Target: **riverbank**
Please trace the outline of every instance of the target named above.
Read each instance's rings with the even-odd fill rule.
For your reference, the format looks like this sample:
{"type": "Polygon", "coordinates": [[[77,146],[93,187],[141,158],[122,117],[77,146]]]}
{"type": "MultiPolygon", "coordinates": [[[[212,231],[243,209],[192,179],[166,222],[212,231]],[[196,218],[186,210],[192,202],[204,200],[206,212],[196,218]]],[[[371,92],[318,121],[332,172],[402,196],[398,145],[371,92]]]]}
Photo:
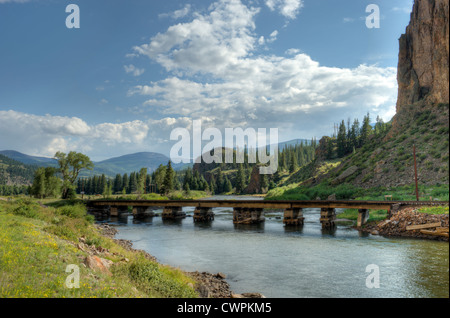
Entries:
{"type": "Polygon", "coordinates": [[[178,269],[160,264],[146,253],[132,250],[127,242],[113,240],[103,234],[94,223],[93,215],[87,215],[85,206],[64,201],[42,203],[33,199],[20,198],[16,200],[0,201],[0,298],[198,298],[199,294],[194,290],[199,282],[178,269]],[[54,202],[55,206],[48,206],[54,202]]]}
{"type": "MultiPolygon", "coordinates": [[[[194,287],[200,298],[264,298],[264,296],[258,293],[250,293],[236,294],[230,289],[230,285],[226,281],[226,275],[222,273],[218,273],[214,274],[206,272],[191,272],[181,271],[186,275],[192,278],[197,282],[194,287]]],[[[107,223],[96,224],[96,226],[102,235],[111,239],[129,251],[136,253],[142,253],[147,258],[157,262],[157,259],[146,251],[134,249],[131,240],[116,239],[115,236],[119,231],[107,223]]]]}
{"type": "Polygon", "coordinates": [[[402,237],[434,240],[445,241],[449,241],[448,235],[449,221],[448,206],[447,209],[447,214],[430,214],[421,212],[419,208],[405,208],[392,215],[391,217],[383,220],[370,222],[361,228],[361,231],[370,233],[375,235],[379,235],[389,237],[402,237]]]}

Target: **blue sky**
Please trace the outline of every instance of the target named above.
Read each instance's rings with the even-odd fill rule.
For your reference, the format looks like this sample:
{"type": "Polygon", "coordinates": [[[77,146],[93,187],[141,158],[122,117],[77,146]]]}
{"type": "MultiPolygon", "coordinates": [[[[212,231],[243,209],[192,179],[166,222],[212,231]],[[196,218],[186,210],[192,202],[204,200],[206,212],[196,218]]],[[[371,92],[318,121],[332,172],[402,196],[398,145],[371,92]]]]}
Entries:
{"type": "Polygon", "coordinates": [[[412,0],[339,0],[239,0],[195,1],[91,0],[82,1],[34,0],[0,0],[0,149],[12,149],[33,155],[51,156],[57,151],[82,151],[97,160],[139,151],[153,151],[168,154],[172,143],[169,139],[171,130],[178,127],[190,127],[192,120],[201,119],[205,127],[278,128],[281,141],[297,138],[319,138],[332,132],[333,123],[348,118],[361,118],[366,113],[389,120],[394,115],[397,92],[396,73],[398,50],[398,39],[408,25],[412,6],[412,0]],[[379,5],[381,16],[380,29],[368,29],[365,24],[366,6],[373,3],[379,5]],[[80,7],[80,29],[66,28],[66,6],[73,3],[80,7]]]}

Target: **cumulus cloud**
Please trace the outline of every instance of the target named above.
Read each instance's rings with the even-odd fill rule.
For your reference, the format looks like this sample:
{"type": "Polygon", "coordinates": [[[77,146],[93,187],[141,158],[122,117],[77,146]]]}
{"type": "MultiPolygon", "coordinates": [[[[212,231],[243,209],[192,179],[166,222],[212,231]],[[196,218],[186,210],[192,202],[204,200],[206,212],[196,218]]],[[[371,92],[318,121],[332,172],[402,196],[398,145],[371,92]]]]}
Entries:
{"type": "Polygon", "coordinates": [[[182,18],[186,16],[190,13],[191,9],[191,5],[190,4],[186,4],[182,9],[176,10],[170,13],[163,13],[158,15],[159,18],[165,18],[169,17],[173,19],[178,19],[182,18]]]}
{"type": "MultiPolygon", "coordinates": [[[[261,53],[261,46],[277,39],[279,32],[275,30],[265,38],[256,33],[255,20],[261,8],[244,5],[240,0],[220,0],[210,5],[207,11],[200,13],[191,11],[192,21],[172,25],[168,29],[153,36],[148,43],[135,45],[131,54],[135,57],[143,56],[161,65],[167,72],[163,79],[142,83],[130,88],[128,94],[135,101],[140,99],[139,114],[147,112],[153,118],[119,123],[105,123],[90,125],[76,117],[41,116],[26,114],[14,111],[0,111],[0,149],[26,150],[29,154],[52,156],[56,149],[61,151],[74,150],[85,152],[93,158],[109,157],[139,151],[157,151],[168,154],[171,146],[170,133],[175,128],[191,128],[192,120],[201,119],[203,127],[230,128],[279,128],[280,139],[321,137],[332,132],[333,123],[349,117],[361,119],[369,111],[375,118],[378,114],[387,122],[394,113],[397,94],[396,68],[381,68],[375,65],[362,65],[352,68],[325,67],[297,48],[287,49],[284,56],[261,53]]],[[[302,1],[268,0],[264,4],[288,17],[298,14],[302,5],[302,1]]],[[[124,66],[125,71],[136,76],[141,71],[132,64],[124,66]]]]}
{"type": "Polygon", "coordinates": [[[280,14],[289,19],[295,19],[303,5],[303,4],[302,0],[266,0],[266,4],[269,9],[273,11],[278,11],[280,14]]]}
{"type": "Polygon", "coordinates": [[[0,4],[7,3],[25,3],[30,1],[32,0],[0,0],[0,4]]]}
{"type": "Polygon", "coordinates": [[[145,151],[156,151],[164,148],[164,152],[168,152],[170,131],[179,125],[188,126],[188,121],[185,117],[180,119],[172,118],[154,119],[143,121],[139,120],[121,123],[103,123],[95,125],[89,125],[81,119],[74,117],[66,117],[46,115],[42,116],[9,110],[0,112],[0,149],[11,149],[23,152],[27,154],[51,157],[58,151],[80,151],[88,154],[95,160],[116,155],[122,155],[128,152],[145,151]],[[164,144],[163,148],[158,149],[154,148],[157,143],[164,144]]]}
{"type": "Polygon", "coordinates": [[[127,73],[131,73],[132,75],[137,77],[138,76],[142,75],[145,71],[145,69],[140,69],[136,67],[132,64],[128,65],[124,65],[125,72],[127,73]]]}
{"type": "MultiPolygon", "coordinates": [[[[135,53],[148,57],[164,66],[170,75],[165,79],[136,86],[129,90],[129,95],[141,95],[146,98],[142,106],[149,111],[157,111],[166,116],[182,116],[196,119],[205,115],[214,120],[217,127],[233,127],[241,125],[256,127],[275,127],[295,131],[296,137],[316,135],[324,131],[320,124],[331,126],[334,121],[351,116],[361,118],[369,111],[375,111],[389,121],[395,105],[397,91],[396,68],[383,68],[373,65],[361,65],[355,68],[324,67],[298,49],[292,48],[286,51],[287,56],[279,56],[255,54],[259,46],[278,36],[278,31],[274,31],[267,39],[255,33],[255,18],[259,12],[258,8],[248,7],[237,0],[221,0],[211,6],[209,12],[203,15],[199,14],[191,22],[174,25],[153,37],[149,43],[134,47],[135,53]]],[[[274,10],[282,5],[294,8],[292,1],[266,1],[267,5],[274,10]]],[[[297,10],[301,7],[301,1],[295,1],[297,10]]]]}

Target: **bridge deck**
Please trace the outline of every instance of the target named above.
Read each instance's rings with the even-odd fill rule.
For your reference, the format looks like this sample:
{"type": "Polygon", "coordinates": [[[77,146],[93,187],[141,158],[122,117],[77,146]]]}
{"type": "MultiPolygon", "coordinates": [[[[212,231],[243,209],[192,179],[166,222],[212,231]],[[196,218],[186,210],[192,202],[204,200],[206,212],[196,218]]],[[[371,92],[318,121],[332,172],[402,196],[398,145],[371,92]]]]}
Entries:
{"type": "Polygon", "coordinates": [[[226,207],[235,208],[275,209],[310,208],[340,208],[390,210],[394,205],[407,206],[434,206],[449,205],[449,201],[367,201],[345,200],[333,200],[287,201],[246,200],[96,200],[88,202],[88,205],[93,207],[110,206],[124,206],[147,207],[187,207],[210,208],[226,207]]]}

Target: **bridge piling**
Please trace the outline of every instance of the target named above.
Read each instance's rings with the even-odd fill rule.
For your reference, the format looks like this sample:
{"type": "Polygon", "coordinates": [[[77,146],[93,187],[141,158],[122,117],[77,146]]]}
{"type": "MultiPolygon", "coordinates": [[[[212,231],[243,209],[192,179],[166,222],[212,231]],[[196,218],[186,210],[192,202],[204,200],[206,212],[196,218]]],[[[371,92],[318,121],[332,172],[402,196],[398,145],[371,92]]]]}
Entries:
{"type": "Polygon", "coordinates": [[[333,208],[321,208],[321,213],[320,222],[322,225],[322,229],[330,229],[335,227],[335,222],[336,216],[335,209],[333,208]]]}
{"type": "Polygon", "coordinates": [[[284,217],[283,222],[286,226],[295,225],[293,226],[299,225],[303,225],[304,223],[303,210],[302,208],[289,208],[291,209],[286,209],[284,212],[284,217]]]}
{"type": "Polygon", "coordinates": [[[109,208],[109,212],[110,216],[114,216],[115,217],[119,215],[118,207],[114,206],[112,206],[109,208]]]}
{"type": "Polygon", "coordinates": [[[184,218],[186,217],[186,213],[182,211],[182,207],[172,207],[166,206],[168,207],[164,207],[162,215],[162,219],[177,219],[184,218]]]}
{"type": "Polygon", "coordinates": [[[369,218],[369,210],[367,209],[360,209],[358,210],[357,227],[361,227],[362,225],[366,224],[369,218]]]}
{"type": "Polygon", "coordinates": [[[206,222],[214,220],[214,214],[212,210],[212,208],[202,208],[198,207],[194,210],[194,214],[193,218],[194,222],[206,222]]]}
{"type": "Polygon", "coordinates": [[[263,209],[261,208],[233,208],[233,223],[236,224],[255,224],[265,222],[265,218],[264,216],[263,209]]]}
{"type": "Polygon", "coordinates": [[[154,211],[149,207],[141,206],[133,206],[132,212],[134,217],[153,216],[155,215],[154,211]]]}

